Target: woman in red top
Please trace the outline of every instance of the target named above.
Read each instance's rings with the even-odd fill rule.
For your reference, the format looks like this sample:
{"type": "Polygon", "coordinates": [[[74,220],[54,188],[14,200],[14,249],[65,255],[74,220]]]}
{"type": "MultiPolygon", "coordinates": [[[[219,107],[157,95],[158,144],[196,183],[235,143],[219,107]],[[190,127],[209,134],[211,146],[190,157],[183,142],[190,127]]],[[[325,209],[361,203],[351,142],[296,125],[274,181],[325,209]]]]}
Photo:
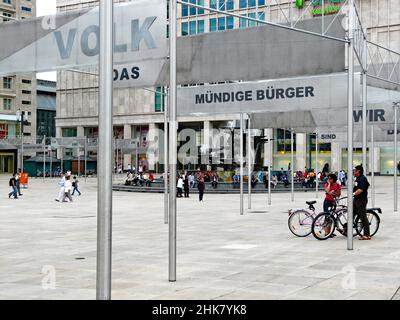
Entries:
{"type": "Polygon", "coordinates": [[[330,207],[334,205],[335,198],[337,198],[341,196],[341,187],[337,182],[337,176],[334,174],[329,174],[328,177],[328,181],[325,185],[326,196],[323,204],[323,208],[324,212],[328,212],[330,207]]]}

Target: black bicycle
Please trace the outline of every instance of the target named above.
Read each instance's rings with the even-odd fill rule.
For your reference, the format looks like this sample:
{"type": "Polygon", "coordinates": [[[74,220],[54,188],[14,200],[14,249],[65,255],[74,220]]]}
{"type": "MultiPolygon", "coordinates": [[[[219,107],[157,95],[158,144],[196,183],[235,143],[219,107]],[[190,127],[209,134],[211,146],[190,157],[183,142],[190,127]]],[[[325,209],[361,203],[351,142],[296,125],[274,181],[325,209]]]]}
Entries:
{"type": "MultiPolygon", "coordinates": [[[[312,233],[315,238],[319,240],[325,240],[332,237],[335,231],[336,230],[344,236],[347,236],[348,223],[347,212],[347,206],[343,205],[338,205],[336,201],[333,207],[329,209],[329,211],[318,214],[315,218],[312,224],[312,233]]],[[[380,224],[380,219],[379,215],[383,211],[379,208],[367,208],[367,216],[370,227],[370,237],[374,236],[378,231],[380,224]]],[[[363,236],[363,225],[361,219],[358,215],[355,215],[353,221],[353,236],[363,236]]],[[[342,198],[337,201],[345,199],[346,198],[342,198]]]]}

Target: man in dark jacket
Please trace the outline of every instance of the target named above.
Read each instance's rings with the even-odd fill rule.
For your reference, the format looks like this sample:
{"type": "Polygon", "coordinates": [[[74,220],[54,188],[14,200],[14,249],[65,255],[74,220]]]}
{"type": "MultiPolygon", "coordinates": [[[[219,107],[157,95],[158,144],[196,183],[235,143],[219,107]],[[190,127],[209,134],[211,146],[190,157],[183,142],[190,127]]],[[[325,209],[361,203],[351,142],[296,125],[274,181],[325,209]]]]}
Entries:
{"type": "Polygon", "coordinates": [[[189,178],[187,172],[184,176],[184,197],[187,198],[189,197],[189,178]]]}
{"type": "Polygon", "coordinates": [[[8,195],[8,196],[10,199],[12,194],[14,198],[14,199],[18,199],[16,183],[16,176],[15,172],[11,178],[10,177],[9,183],[10,191],[8,195]]]}
{"type": "Polygon", "coordinates": [[[353,205],[353,210],[354,216],[358,215],[359,216],[363,226],[364,234],[358,239],[363,240],[371,240],[370,232],[369,223],[366,210],[368,199],[368,189],[370,185],[367,179],[364,175],[363,167],[359,165],[353,170],[353,174],[356,179],[354,184],[353,193],[354,198],[353,205]]]}

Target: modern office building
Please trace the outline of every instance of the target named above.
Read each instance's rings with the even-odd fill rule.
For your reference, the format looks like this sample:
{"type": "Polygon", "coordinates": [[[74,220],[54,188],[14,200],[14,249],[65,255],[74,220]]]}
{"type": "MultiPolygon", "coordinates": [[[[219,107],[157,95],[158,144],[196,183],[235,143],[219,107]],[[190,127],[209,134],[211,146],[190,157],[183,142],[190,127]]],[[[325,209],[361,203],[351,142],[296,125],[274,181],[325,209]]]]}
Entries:
{"type": "Polygon", "coordinates": [[[56,135],[55,119],[56,115],[56,82],[52,81],[37,79],[37,117],[36,115],[37,122],[36,126],[37,128],[37,136],[40,137],[44,136],[49,137],[55,137],[56,135]]]}
{"type": "MultiPolygon", "coordinates": [[[[0,139],[16,137],[20,136],[21,127],[17,115],[18,111],[24,111],[27,122],[23,127],[24,136],[34,138],[36,135],[36,74],[25,74],[23,75],[13,75],[5,77],[0,77],[0,139]]],[[[0,0],[0,29],[2,23],[10,23],[14,20],[31,18],[36,16],[36,0],[0,0]]],[[[0,145],[0,173],[11,173],[16,170],[19,162],[17,147],[0,145]]],[[[2,43],[1,45],[8,45],[2,43]]]]}
{"type": "MultiPolygon", "coordinates": [[[[64,71],[58,73],[57,93],[57,111],[56,128],[58,137],[97,137],[98,87],[97,76],[64,71]]],[[[139,139],[143,147],[151,137],[153,129],[163,128],[163,102],[162,95],[141,89],[114,89],[114,134],[116,138],[139,139]]],[[[188,2],[213,8],[233,12],[239,15],[266,21],[284,23],[291,19],[300,19],[317,17],[337,13],[345,3],[345,0],[305,1],[271,0],[188,0],[188,2]]],[[[356,0],[363,25],[367,30],[371,41],[400,52],[400,17],[397,0],[356,0]]],[[[257,22],[230,16],[184,5],[178,5],[178,36],[189,36],[209,32],[221,32],[232,29],[255,27],[257,22]]],[[[290,161],[290,131],[283,129],[272,129],[266,128],[260,133],[272,139],[264,143],[256,158],[259,167],[267,166],[272,153],[272,165],[274,169],[287,168],[290,161]]],[[[212,128],[231,127],[233,120],[239,120],[239,115],[226,114],[201,117],[186,117],[180,119],[179,129],[191,128],[196,130],[196,140],[199,145],[205,144],[207,132],[212,128]]],[[[295,134],[295,170],[302,170],[306,167],[315,168],[315,134],[295,134]]],[[[319,144],[318,167],[322,168],[324,163],[329,163],[332,170],[339,170],[346,166],[346,151],[337,143],[319,144]]],[[[393,173],[392,148],[378,147],[368,152],[374,152],[376,162],[375,173],[393,173]]],[[[98,1],[58,0],[57,5],[58,11],[62,12],[96,6],[98,1]]],[[[136,154],[124,154],[124,167],[137,162],[136,154]]],[[[354,158],[361,163],[361,150],[356,150],[354,158]]],[[[145,154],[139,154],[139,158],[144,159],[145,154]]],[[[91,72],[97,72],[94,67],[91,72]]]]}

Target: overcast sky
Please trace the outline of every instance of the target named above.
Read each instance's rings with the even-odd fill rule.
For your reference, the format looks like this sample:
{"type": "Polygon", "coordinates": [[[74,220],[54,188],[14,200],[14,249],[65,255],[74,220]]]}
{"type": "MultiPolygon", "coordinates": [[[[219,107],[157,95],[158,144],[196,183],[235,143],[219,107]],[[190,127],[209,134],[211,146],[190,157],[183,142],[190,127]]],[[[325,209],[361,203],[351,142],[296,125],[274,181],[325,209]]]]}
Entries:
{"type": "MultiPolygon", "coordinates": [[[[36,0],[37,12],[37,16],[42,16],[46,15],[55,14],[56,12],[56,0],[36,0]]],[[[56,81],[56,73],[54,72],[49,72],[47,73],[38,73],[37,76],[38,79],[44,79],[49,80],[56,81]]]]}

